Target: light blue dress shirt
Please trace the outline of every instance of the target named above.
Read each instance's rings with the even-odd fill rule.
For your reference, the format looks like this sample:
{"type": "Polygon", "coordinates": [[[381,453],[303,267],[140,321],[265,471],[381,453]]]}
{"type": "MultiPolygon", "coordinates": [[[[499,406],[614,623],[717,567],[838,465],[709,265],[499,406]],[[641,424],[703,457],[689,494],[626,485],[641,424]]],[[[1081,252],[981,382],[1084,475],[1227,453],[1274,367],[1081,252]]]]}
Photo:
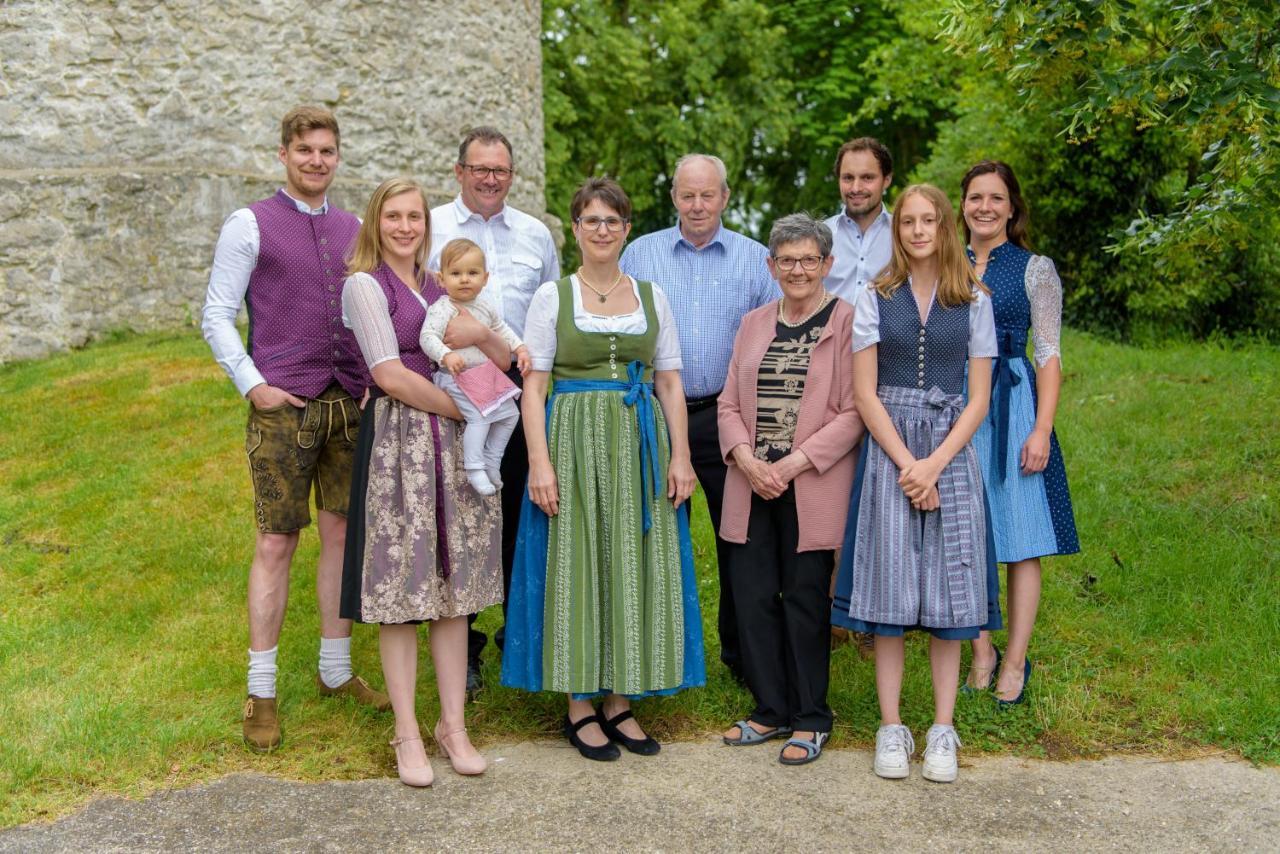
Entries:
{"type": "Polygon", "coordinates": [[[824,280],[826,289],[853,305],[858,295],[890,262],[892,255],[892,217],[882,203],[881,212],[864,234],[844,210],[824,221],[833,233],[833,255],[835,260],[831,272],[824,280]]]}
{"type": "Polygon", "coordinates": [[[738,327],[745,313],[781,297],[781,292],[766,266],[767,248],[758,242],[721,226],[711,240],[699,250],[682,236],[677,226],[640,237],[628,246],[620,259],[621,270],[637,279],[652,282],[667,295],[677,325],[683,364],[682,377],[686,398],[694,399],[718,394],[723,387],[738,327]]]}

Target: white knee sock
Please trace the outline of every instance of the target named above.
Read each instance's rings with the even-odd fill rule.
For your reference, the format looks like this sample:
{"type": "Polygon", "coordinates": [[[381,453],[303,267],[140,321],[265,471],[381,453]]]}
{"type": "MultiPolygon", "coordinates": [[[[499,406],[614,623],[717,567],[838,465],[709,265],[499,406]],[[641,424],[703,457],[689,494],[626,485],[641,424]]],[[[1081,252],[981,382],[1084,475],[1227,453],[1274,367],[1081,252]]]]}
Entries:
{"type": "Polygon", "coordinates": [[[276,698],[276,686],[277,660],[278,645],[268,650],[259,651],[249,650],[248,685],[248,694],[261,698],[276,698]]]}
{"type": "Polygon", "coordinates": [[[321,638],[320,642],[319,663],[319,671],[321,679],[328,688],[338,688],[353,677],[350,650],[351,638],[321,638]]]}

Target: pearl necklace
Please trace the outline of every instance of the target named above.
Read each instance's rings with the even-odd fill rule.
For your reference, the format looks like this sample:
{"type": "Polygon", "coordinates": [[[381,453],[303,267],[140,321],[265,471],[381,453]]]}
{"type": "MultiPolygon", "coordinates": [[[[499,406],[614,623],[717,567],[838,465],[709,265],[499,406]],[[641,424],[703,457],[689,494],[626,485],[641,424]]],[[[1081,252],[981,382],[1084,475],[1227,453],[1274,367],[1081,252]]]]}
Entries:
{"type": "Polygon", "coordinates": [[[794,328],[802,326],[807,323],[828,305],[832,297],[831,293],[824,290],[823,296],[817,308],[801,319],[793,322],[787,320],[784,314],[783,304],[784,300],[778,300],[778,321],[789,328],[794,328]]]}
{"type": "Polygon", "coordinates": [[[599,303],[605,303],[608,297],[616,288],[622,280],[624,276],[623,272],[619,270],[618,275],[610,286],[603,291],[597,288],[589,282],[583,274],[582,267],[578,267],[577,278],[592,291],[597,294],[599,303]]]}

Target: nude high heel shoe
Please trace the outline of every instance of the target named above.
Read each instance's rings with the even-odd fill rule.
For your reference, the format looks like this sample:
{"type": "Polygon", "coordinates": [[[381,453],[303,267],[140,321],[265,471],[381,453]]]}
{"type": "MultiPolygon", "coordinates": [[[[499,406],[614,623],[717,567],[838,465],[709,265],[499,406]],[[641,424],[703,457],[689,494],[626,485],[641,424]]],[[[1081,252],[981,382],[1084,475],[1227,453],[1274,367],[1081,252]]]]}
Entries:
{"type": "Polygon", "coordinates": [[[465,727],[458,728],[445,733],[441,732],[441,724],[437,723],[433,733],[436,742],[456,773],[469,776],[480,775],[487,769],[488,763],[484,757],[478,755],[473,758],[467,758],[455,757],[448,748],[447,740],[455,735],[467,733],[465,727]]]}
{"type": "Polygon", "coordinates": [[[388,744],[395,750],[398,776],[403,784],[413,787],[427,787],[432,785],[434,778],[433,770],[429,762],[422,766],[410,767],[406,765],[401,753],[401,746],[414,741],[421,742],[421,737],[398,737],[391,740],[388,744]]]}

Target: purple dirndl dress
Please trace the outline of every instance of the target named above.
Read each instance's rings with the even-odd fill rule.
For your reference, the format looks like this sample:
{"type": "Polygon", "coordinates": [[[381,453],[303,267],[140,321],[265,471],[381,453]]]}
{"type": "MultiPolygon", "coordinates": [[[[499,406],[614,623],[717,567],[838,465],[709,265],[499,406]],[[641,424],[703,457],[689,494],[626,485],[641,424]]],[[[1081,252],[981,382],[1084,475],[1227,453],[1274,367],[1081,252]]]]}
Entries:
{"type": "MultiPolygon", "coordinates": [[[[416,409],[375,391],[363,414],[356,448],[344,562],[340,616],[362,622],[386,624],[413,623],[470,614],[502,601],[500,494],[485,497],[470,489],[463,464],[461,423],[416,409]]],[[[372,363],[394,356],[406,367],[430,379],[436,367],[421,350],[418,339],[427,310],[416,294],[383,265],[370,276],[357,273],[344,286],[344,313],[352,323],[366,360],[372,363]]],[[[424,301],[439,298],[443,292],[429,275],[421,288],[424,301]]]]}

